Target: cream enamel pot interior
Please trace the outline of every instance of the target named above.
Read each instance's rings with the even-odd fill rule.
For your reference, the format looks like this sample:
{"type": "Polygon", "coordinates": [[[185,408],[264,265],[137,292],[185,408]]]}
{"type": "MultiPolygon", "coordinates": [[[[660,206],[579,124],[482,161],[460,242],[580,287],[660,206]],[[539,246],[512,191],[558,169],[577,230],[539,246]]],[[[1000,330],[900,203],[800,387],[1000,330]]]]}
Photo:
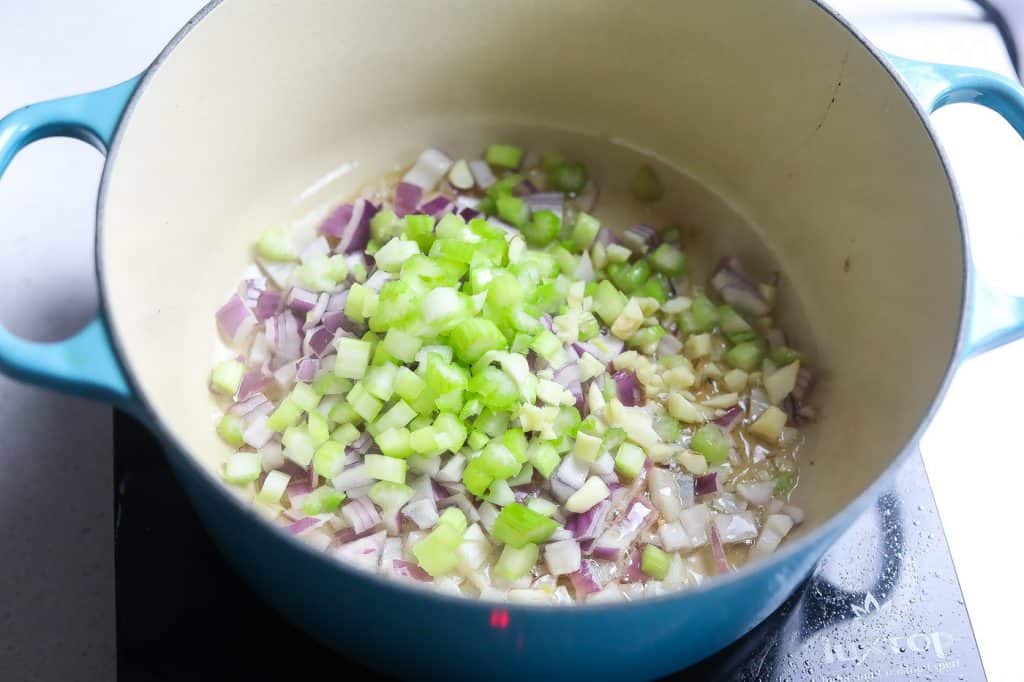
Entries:
{"type": "Polygon", "coordinates": [[[470,2],[225,2],[209,6],[188,25],[141,78],[104,91],[21,109],[0,122],[0,172],[21,146],[41,137],[72,134],[108,150],[97,221],[102,317],[67,342],[42,346],[0,333],[0,367],[23,379],[113,401],[133,411],[160,435],[177,476],[224,553],[256,590],[314,636],[383,670],[411,677],[650,677],[688,665],[736,639],[779,605],[858,512],[926,423],[958,357],[1020,334],[1024,305],[985,290],[985,309],[964,306],[973,289],[956,193],[921,108],[971,100],[997,108],[1022,130],[1021,97],[1014,84],[988,73],[884,59],[828,10],[809,0],[629,3],[580,1],[478,4],[470,2]],[[761,269],[780,269],[788,326],[822,372],[815,396],[822,417],[809,431],[796,502],[807,510],[807,521],[773,558],[677,595],[629,604],[564,608],[507,605],[507,627],[489,628],[492,604],[439,596],[355,571],[306,547],[259,519],[222,486],[214,468],[225,447],[216,437],[207,383],[215,332],[213,316],[244,270],[252,241],[264,226],[318,212],[429,146],[471,155],[493,140],[560,144],[589,162],[598,178],[615,161],[588,148],[585,137],[647,152],[687,176],[679,207],[702,230],[708,252],[735,251],[761,269]]]}

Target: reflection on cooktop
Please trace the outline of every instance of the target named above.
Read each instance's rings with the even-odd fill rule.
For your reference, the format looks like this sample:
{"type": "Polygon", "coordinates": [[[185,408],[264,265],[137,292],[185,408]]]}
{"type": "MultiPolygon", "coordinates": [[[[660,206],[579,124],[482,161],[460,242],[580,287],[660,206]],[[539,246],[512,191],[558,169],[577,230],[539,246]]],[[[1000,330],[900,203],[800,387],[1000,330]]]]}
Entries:
{"type": "MultiPolygon", "coordinates": [[[[783,680],[846,682],[868,680],[985,680],[970,625],[920,456],[915,452],[897,476],[891,492],[885,492],[823,560],[815,572],[780,609],[740,641],[696,665],[665,679],[677,682],[726,680],[748,682],[783,680]]],[[[115,416],[117,621],[118,679],[122,682],[169,680],[278,680],[325,671],[344,671],[345,679],[384,679],[330,651],[273,612],[231,571],[203,530],[174,479],[153,437],[127,416],[115,416]]]]}

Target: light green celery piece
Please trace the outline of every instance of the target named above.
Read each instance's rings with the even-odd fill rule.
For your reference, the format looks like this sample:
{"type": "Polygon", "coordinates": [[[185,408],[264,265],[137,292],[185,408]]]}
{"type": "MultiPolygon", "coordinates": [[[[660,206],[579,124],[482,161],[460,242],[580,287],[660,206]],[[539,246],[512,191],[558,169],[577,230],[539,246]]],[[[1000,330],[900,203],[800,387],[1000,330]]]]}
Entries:
{"type": "Polygon", "coordinates": [[[290,231],[286,226],[278,226],[269,228],[262,233],[256,245],[256,252],[262,257],[268,260],[282,262],[294,260],[298,257],[290,231]]]}
{"type": "Polygon", "coordinates": [[[337,340],[337,358],[334,371],[337,377],[360,380],[365,374],[369,363],[372,347],[370,343],[361,340],[343,337],[337,340]]]}
{"type": "Polygon", "coordinates": [[[223,395],[233,396],[237,392],[245,372],[245,366],[240,361],[230,360],[218,364],[213,370],[211,374],[210,383],[212,390],[223,395]]]}

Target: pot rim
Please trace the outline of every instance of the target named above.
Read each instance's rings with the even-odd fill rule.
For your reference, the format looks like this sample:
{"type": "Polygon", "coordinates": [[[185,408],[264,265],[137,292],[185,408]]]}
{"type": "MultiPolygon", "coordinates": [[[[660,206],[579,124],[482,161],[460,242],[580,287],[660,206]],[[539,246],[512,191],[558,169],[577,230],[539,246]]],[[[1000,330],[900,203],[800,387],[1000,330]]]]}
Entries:
{"type": "Polygon", "coordinates": [[[969,241],[961,197],[952,175],[948,158],[931,125],[928,113],[914,96],[905,80],[859,30],[821,0],[805,0],[843,27],[882,67],[917,115],[938,157],[955,206],[963,265],[959,320],[956,340],[941,381],[921,422],[883,471],[846,506],[800,538],[784,544],[770,556],[745,565],[725,576],[714,576],[701,584],[671,593],[624,602],[591,604],[545,605],[500,602],[450,595],[353,567],[305,543],[263,519],[198,462],[181,443],[173,431],[158,417],[129,363],[116,327],[110,321],[102,242],[107,189],[126,125],[136,105],[164,61],[204,18],[222,4],[224,0],[211,0],[186,23],[145,70],[122,113],[107,153],[97,199],[95,249],[100,308],[107,325],[113,347],[128,384],[146,416],[145,425],[174,448],[162,447],[169,457],[182,457],[186,467],[254,523],[270,525],[282,539],[304,554],[308,560],[328,563],[346,579],[365,580],[380,588],[396,590],[410,598],[426,599],[445,606],[488,611],[498,607],[514,613],[557,614],[572,612],[611,614],[630,609],[657,606],[724,589],[737,583],[773,572],[830,537],[844,531],[879,494],[892,474],[916,448],[923,433],[932,421],[948,389],[966,341],[967,302],[973,283],[969,260],[969,241]]]}

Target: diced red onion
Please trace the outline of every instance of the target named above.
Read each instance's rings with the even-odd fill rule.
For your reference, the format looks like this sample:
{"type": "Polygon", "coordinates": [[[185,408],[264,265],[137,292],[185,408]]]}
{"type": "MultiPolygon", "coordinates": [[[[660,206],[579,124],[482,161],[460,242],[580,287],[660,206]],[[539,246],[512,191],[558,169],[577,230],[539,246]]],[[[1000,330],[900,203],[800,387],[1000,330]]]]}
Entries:
{"type": "Polygon", "coordinates": [[[594,561],[585,559],[581,563],[580,569],[568,576],[573,588],[575,596],[579,600],[586,596],[600,591],[601,587],[595,576],[594,567],[594,561]]]}
{"type": "Polygon", "coordinates": [[[756,522],[752,512],[747,511],[737,513],[717,514],[712,517],[712,524],[717,532],[722,543],[729,544],[744,543],[757,537],[758,531],[756,522]]]}
{"type": "Polygon", "coordinates": [[[747,276],[743,271],[738,258],[734,257],[728,257],[720,261],[710,281],[711,285],[728,304],[740,312],[760,317],[769,313],[771,308],[756,283],[747,276]]]}
{"type": "Polygon", "coordinates": [[[606,365],[612,362],[613,359],[621,353],[624,347],[624,342],[616,337],[604,335],[600,337],[594,342],[577,342],[573,344],[573,347],[581,356],[583,352],[587,352],[606,365]]]}
{"type": "Polygon", "coordinates": [[[309,485],[312,489],[316,488],[319,482],[319,477],[315,470],[313,461],[311,461],[307,467],[307,478],[309,485]]]}
{"type": "Polygon", "coordinates": [[[346,519],[351,527],[358,533],[362,533],[372,528],[381,522],[381,517],[376,507],[368,497],[363,497],[354,499],[342,507],[341,512],[342,516],[346,519]]]}
{"type": "Polygon", "coordinates": [[[628,247],[632,252],[643,255],[646,254],[656,247],[661,241],[659,233],[652,226],[643,224],[637,224],[626,229],[621,238],[624,245],[628,247]]]}
{"type": "Polygon", "coordinates": [[[585,512],[570,516],[565,527],[570,530],[575,538],[579,540],[585,540],[596,539],[603,532],[611,506],[611,501],[603,500],[585,512]]]}
{"type": "Polygon", "coordinates": [[[683,347],[683,343],[678,337],[673,334],[666,334],[660,338],[656,351],[659,356],[670,355],[675,355],[680,353],[683,347]]]}
{"type": "Polygon", "coordinates": [[[293,314],[285,312],[267,321],[267,336],[276,357],[286,360],[297,360],[301,355],[301,348],[303,337],[300,333],[300,329],[297,321],[293,314]],[[271,322],[273,322],[274,334],[271,333],[271,322]]]}
{"type": "Polygon", "coordinates": [[[262,467],[265,473],[278,468],[285,464],[282,447],[281,444],[275,441],[270,441],[258,449],[258,453],[260,457],[262,467]]]}
{"type": "Polygon", "coordinates": [[[301,329],[308,330],[313,328],[320,324],[327,307],[329,300],[329,294],[325,293],[321,293],[314,308],[307,313],[305,321],[301,329]]]}
{"type": "Polygon", "coordinates": [[[730,408],[722,415],[714,419],[714,423],[723,429],[724,431],[729,432],[739,423],[743,415],[743,409],[738,405],[730,408]]]}
{"type": "Polygon", "coordinates": [[[257,395],[262,396],[261,392],[270,384],[270,379],[265,374],[258,370],[250,370],[244,374],[236,395],[236,400],[243,401],[252,396],[257,395]]]}
{"type": "Polygon", "coordinates": [[[243,433],[243,441],[247,444],[254,448],[261,448],[270,441],[274,434],[267,425],[267,418],[264,414],[251,421],[243,433]]]}
{"type": "MultiPolygon", "coordinates": [[[[258,407],[269,402],[264,394],[257,392],[245,397],[239,397],[237,402],[229,408],[228,412],[235,416],[242,417],[246,417],[258,407]]],[[[246,379],[243,376],[243,384],[246,379]]]]}
{"type": "Polygon", "coordinates": [[[481,216],[482,214],[478,211],[474,209],[470,208],[465,208],[458,211],[459,216],[463,218],[467,222],[468,222],[481,216]]]}
{"type": "Polygon", "coordinates": [[[354,529],[350,527],[346,527],[335,532],[333,536],[335,540],[341,543],[348,543],[368,536],[372,531],[365,532],[361,534],[360,533],[356,533],[354,529]]]}
{"type": "Polygon", "coordinates": [[[465,493],[459,493],[442,499],[438,500],[437,505],[439,509],[455,506],[459,508],[466,515],[468,520],[472,523],[479,520],[479,514],[474,506],[465,493]]]}
{"type": "Polygon", "coordinates": [[[439,219],[445,214],[451,211],[454,203],[446,197],[440,195],[422,204],[419,208],[421,212],[434,218],[439,219]]]}
{"type": "Polygon", "coordinates": [[[798,372],[796,382],[791,394],[794,399],[799,403],[805,399],[813,386],[814,380],[812,371],[802,366],[798,372]]]}
{"type": "Polygon", "coordinates": [[[399,217],[415,212],[420,202],[423,192],[419,186],[404,182],[400,182],[395,190],[394,201],[394,208],[395,214],[399,217]]]}
{"type": "Polygon", "coordinates": [[[479,206],[480,202],[480,198],[464,195],[458,195],[455,199],[455,205],[457,210],[472,209],[475,211],[479,206]]]}
{"type": "Polygon", "coordinates": [[[282,389],[287,388],[295,381],[295,376],[297,371],[298,361],[288,361],[273,372],[273,379],[282,389]]]}
{"type": "Polygon", "coordinates": [[[307,516],[296,521],[290,525],[286,526],[286,530],[290,533],[297,535],[323,525],[326,521],[316,516],[307,516]]]}
{"type": "Polygon", "coordinates": [[[306,357],[299,361],[296,372],[296,379],[301,382],[306,383],[310,383],[314,380],[319,367],[319,362],[318,358],[306,357]]]}
{"type": "Polygon", "coordinates": [[[554,576],[563,575],[571,575],[582,568],[580,543],[572,539],[562,539],[548,544],[544,547],[544,559],[550,574],[554,576]]]}
{"type": "Polygon", "coordinates": [[[561,219],[563,215],[564,205],[564,195],[559,192],[530,193],[522,198],[533,213],[544,210],[553,212],[561,219]]]}
{"type": "Polygon", "coordinates": [[[624,566],[623,577],[623,581],[632,583],[643,582],[647,581],[647,575],[641,570],[641,555],[640,548],[635,547],[630,550],[624,566]]]}
{"type": "Polygon", "coordinates": [[[285,302],[288,308],[298,313],[305,314],[313,310],[317,305],[320,296],[315,292],[298,287],[293,287],[289,292],[285,302]]]}
{"type": "Polygon", "coordinates": [[[238,294],[233,294],[229,299],[216,313],[216,319],[221,332],[232,345],[238,345],[251,335],[257,324],[257,319],[253,313],[238,294]]]}
{"type": "Polygon", "coordinates": [[[360,434],[356,440],[349,444],[348,448],[352,451],[359,454],[365,454],[373,444],[373,436],[364,430],[360,434]]]}
{"type": "Polygon", "coordinates": [[[346,203],[338,206],[331,212],[320,226],[319,231],[323,234],[337,238],[341,238],[352,219],[354,212],[354,205],[346,203]]]}
{"type": "Polygon", "coordinates": [[[691,487],[685,494],[679,483],[686,481],[680,481],[672,471],[659,467],[654,467],[650,470],[647,481],[650,499],[660,512],[662,517],[669,521],[675,521],[684,507],[683,502],[684,494],[688,495],[691,501],[693,496],[692,485],[692,478],[689,482],[691,487]]]}
{"type": "Polygon", "coordinates": [[[576,269],[573,275],[574,279],[578,281],[589,282],[596,279],[596,274],[588,251],[584,251],[581,255],[576,269]]]}
{"type": "Polygon", "coordinates": [[[616,384],[617,394],[619,401],[625,406],[631,407],[633,406],[644,405],[645,401],[643,389],[638,380],[634,372],[627,370],[621,370],[615,372],[612,377],[616,384]]]}
{"type": "Polygon", "coordinates": [[[329,353],[333,348],[334,334],[325,327],[321,326],[307,331],[303,346],[308,346],[308,353],[321,358],[329,353]]]}
{"type": "Polygon", "coordinates": [[[576,196],[576,202],[580,209],[585,212],[592,212],[598,201],[600,193],[599,185],[591,178],[586,184],[581,192],[576,196]]]}
{"type": "Polygon", "coordinates": [[[395,559],[392,563],[392,570],[395,575],[412,579],[422,582],[433,582],[433,578],[416,564],[400,559],[395,559]]]}
{"type": "Polygon", "coordinates": [[[730,569],[721,539],[717,530],[716,523],[709,523],[709,535],[712,554],[716,571],[718,575],[728,573],[730,569]]]}
{"type": "Polygon", "coordinates": [[[761,416],[767,409],[770,405],[769,399],[766,392],[763,388],[758,387],[751,389],[750,398],[748,409],[748,415],[751,420],[755,420],[761,416]]]}
{"type": "Polygon", "coordinates": [[[552,494],[559,502],[564,502],[578,489],[557,478],[552,478],[549,482],[549,484],[552,494]]]}
{"type": "Polygon", "coordinates": [[[505,232],[510,235],[515,235],[520,234],[519,230],[513,226],[500,220],[500,219],[493,217],[487,218],[487,223],[505,232]]]}
{"type": "Polygon", "coordinates": [[[277,314],[280,309],[283,297],[281,292],[273,290],[265,290],[260,294],[254,311],[256,319],[261,322],[277,314]]]}
{"type": "Polygon", "coordinates": [[[751,483],[741,483],[736,486],[736,491],[745,499],[749,502],[758,506],[766,506],[773,498],[775,484],[774,480],[751,483]]]}
{"type": "Polygon", "coordinates": [[[333,486],[338,490],[347,491],[370,484],[374,481],[367,475],[363,464],[360,464],[346,469],[332,479],[333,486]]]}
{"type": "Polygon", "coordinates": [[[717,479],[717,472],[712,472],[696,477],[695,482],[695,495],[700,496],[710,494],[715,492],[718,490],[717,479]]]}
{"type": "Polygon", "coordinates": [[[378,270],[369,276],[364,284],[365,287],[375,292],[379,293],[384,284],[392,279],[392,276],[388,273],[382,270],[378,270]]]}
{"type": "Polygon", "coordinates": [[[781,508],[781,512],[789,516],[794,522],[794,524],[800,524],[804,521],[805,513],[801,508],[791,505],[785,505],[781,508]]]}
{"type": "Polygon", "coordinates": [[[410,502],[404,506],[401,513],[415,523],[418,528],[423,529],[431,528],[437,523],[439,516],[435,501],[431,498],[425,498],[410,502]]]}
{"type": "MultiPolygon", "coordinates": [[[[353,205],[344,222],[345,213],[340,213],[335,221],[333,213],[321,227],[321,232],[337,237],[339,241],[335,248],[336,253],[347,254],[363,252],[370,238],[370,221],[377,212],[379,207],[364,199],[359,199],[353,205]]],[[[341,206],[336,212],[341,211],[341,206]]]]}
{"type": "Polygon", "coordinates": [[[433,190],[451,167],[453,163],[452,159],[442,152],[435,149],[427,149],[422,152],[413,166],[402,178],[403,183],[414,185],[426,191],[433,190]]]}
{"type": "Polygon", "coordinates": [[[654,522],[657,518],[657,513],[638,498],[629,507],[628,512],[621,517],[617,523],[607,529],[595,542],[592,548],[593,555],[598,558],[613,560],[618,559],[633,541],[639,532],[654,522]]]}
{"type": "Polygon", "coordinates": [[[788,395],[781,401],[780,408],[787,414],[787,426],[796,426],[798,423],[797,410],[795,402],[792,396],[788,395]]]}
{"type": "Polygon", "coordinates": [[[341,559],[355,564],[367,570],[375,570],[378,566],[379,559],[386,540],[386,531],[381,531],[375,534],[367,536],[339,546],[332,551],[333,555],[341,559]]]}
{"type": "Polygon", "coordinates": [[[618,239],[614,233],[609,229],[605,227],[600,227],[594,242],[607,246],[614,243],[618,243],[618,239]]]}
{"type": "Polygon", "coordinates": [[[247,278],[242,282],[239,288],[238,293],[245,303],[250,309],[254,309],[262,293],[266,291],[267,281],[265,277],[247,278]]]}
{"type": "Polygon", "coordinates": [[[486,189],[493,185],[497,180],[486,161],[481,160],[469,161],[470,170],[476,185],[482,189],[486,189]]]}
{"type": "Polygon", "coordinates": [[[571,363],[564,366],[555,372],[553,376],[553,380],[565,388],[569,388],[574,384],[579,385],[581,381],[581,371],[579,365],[575,363],[571,363]]]}

